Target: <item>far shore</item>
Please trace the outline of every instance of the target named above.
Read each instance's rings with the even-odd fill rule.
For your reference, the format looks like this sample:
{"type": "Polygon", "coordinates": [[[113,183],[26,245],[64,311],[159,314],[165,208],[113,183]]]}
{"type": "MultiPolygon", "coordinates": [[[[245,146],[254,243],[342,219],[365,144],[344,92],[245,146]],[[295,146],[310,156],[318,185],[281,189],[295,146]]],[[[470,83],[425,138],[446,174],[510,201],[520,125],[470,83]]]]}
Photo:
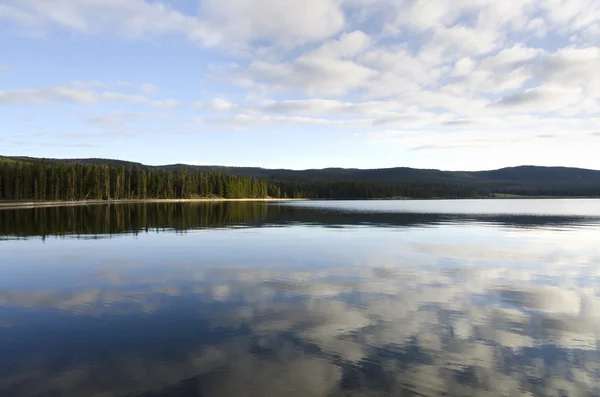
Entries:
{"type": "Polygon", "coordinates": [[[130,199],[108,200],[90,200],[68,201],[14,201],[0,202],[0,210],[5,209],[38,208],[47,207],[70,206],[98,205],[107,204],[140,203],[183,203],[206,202],[272,202],[295,201],[302,201],[307,199],[279,198],[239,198],[235,199],[221,198],[199,198],[197,199],[130,199]]]}

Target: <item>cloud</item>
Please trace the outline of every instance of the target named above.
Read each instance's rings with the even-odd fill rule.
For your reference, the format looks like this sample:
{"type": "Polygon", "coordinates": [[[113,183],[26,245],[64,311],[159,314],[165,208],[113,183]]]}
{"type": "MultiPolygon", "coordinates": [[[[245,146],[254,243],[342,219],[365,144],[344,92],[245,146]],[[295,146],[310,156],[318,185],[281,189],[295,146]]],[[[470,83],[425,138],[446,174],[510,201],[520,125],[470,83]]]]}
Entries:
{"type": "Polygon", "coordinates": [[[229,118],[217,118],[208,120],[202,119],[203,121],[226,126],[241,126],[264,125],[275,125],[279,126],[294,125],[312,125],[337,126],[356,127],[369,125],[372,121],[363,119],[333,120],[325,118],[292,116],[277,116],[261,114],[249,114],[241,113],[229,118]]]}
{"type": "Polygon", "coordinates": [[[248,69],[249,76],[258,84],[267,85],[276,90],[281,89],[287,90],[291,89],[311,95],[343,95],[351,91],[367,86],[369,78],[375,74],[373,70],[349,60],[337,59],[316,54],[306,54],[289,63],[260,61],[254,61],[248,69]]]}
{"type": "Polygon", "coordinates": [[[210,101],[210,105],[214,110],[221,111],[229,111],[235,107],[235,105],[229,101],[223,98],[214,98],[214,99],[210,101]]]}
{"type": "Polygon", "coordinates": [[[409,28],[416,31],[422,31],[432,29],[438,26],[446,25],[450,25],[454,23],[462,11],[461,6],[454,6],[451,2],[440,0],[432,1],[403,1],[396,3],[393,12],[396,14],[394,19],[385,26],[386,31],[394,33],[403,28],[409,28]]]}
{"type": "Polygon", "coordinates": [[[148,98],[137,95],[129,95],[116,92],[98,92],[73,88],[69,86],[57,86],[48,88],[34,89],[28,89],[0,91],[0,104],[13,105],[40,105],[61,102],[83,104],[96,104],[105,101],[140,103],[149,102],[148,98]]]}
{"type": "MultiPolygon", "coordinates": [[[[535,141],[543,134],[551,134],[562,140],[567,135],[589,138],[598,127],[594,117],[600,110],[600,67],[598,5],[594,0],[518,0],[494,1],[407,0],[391,1],[361,0],[284,0],[274,3],[268,0],[204,0],[185,8],[178,2],[139,0],[124,1],[6,0],[0,7],[0,20],[9,21],[12,34],[63,35],[81,40],[93,35],[139,40],[159,45],[182,38],[196,45],[190,51],[204,51],[197,46],[210,47],[210,65],[203,81],[210,82],[198,101],[180,109],[191,112],[179,121],[200,120],[205,124],[240,126],[255,130],[272,125],[320,125],[334,131],[364,129],[355,135],[370,140],[369,133],[420,129],[445,133],[443,142],[426,140],[440,137],[426,133],[422,139],[397,144],[400,148],[420,150],[535,141]],[[573,118],[571,127],[561,118],[573,118]],[[189,107],[200,109],[196,118],[189,107]],[[520,142],[515,130],[525,137],[520,142]]],[[[58,86],[0,91],[0,103],[29,105],[57,103],[98,104],[137,104],[166,109],[182,106],[178,98],[155,99],[159,88],[149,83],[82,81],[58,86]]]]}
{"type": "Polygon", "coordinates": [[[176,108],[176,107],[180,106],[181,102],[175,99],[169,99],[165,100],[152,101],[151,104],[154,107],[168,109],[176,108]]]}
{"type": "Polygon", "coordinates": [[[449,150],[462,149],[474,146],[477,146],[474,144],[465,144],[443,145],[431,144],[429,145],[423,145],[409,148],[408,150],[411,151],[416,152],[420,151],[441,150],[449,150]]]}
{"type": "Polygon", "coordinates": [[[309,0],[302,2],[291,0],[282,0],[275,2],[268,0],[231,0],[225,3],[218,0],[207,0],[202,3],[201,14],[211,23],[211,27],[219,32],[229,40],[249,42],[256,40],[267,40],[275,44],[286,46],[292,46],[324,39],[334,35],[344,27],[345,17],[337,1],[329,0],[309,0]]]}
{"type": "Polygon", "coordinates": [[[127,2],[112,0],[99,2],[92,0],[83,0],[75,2],[56,0],[45,1],[31,0],[9,0],[7,4],[3,6],[4,12],[0,12],[0,17],[4,18],[19,24],[24,29],[33,29],[44,32],[49,32],[56,28],[83,34],[109,34],[132,38],[143,38],[149,36],[180,34],[188,37],[205,45],[215,45],[221,41],[220,34],[209,27],[207,23],[197,18],[186,15],[160,2],[149,2],[142,0],[131,0],[127,2]]]}
{"type": "Polygon", "coordinates": [[[5,72],[13,70],[11,69],[13,68],[9,65],[4,64],[0,64],[0,72],[5,72]]]}
{"type": "Polygon", "coordinates": [[[132,123],[139,120],[148,119],[165,119],[169,117],[168,115],[155,113],[141,112],[128,112],[114,111],[114,112],[92,117],[87,120],[88,123],[95,126],[107,129],[120,129],[128,127],[132,123]]]}
{"type": "Polygon", "coordinates": [[[451,76],[465,76],[470,74],[474,70],[476,66],[476,62],[469,57],[465,57],[455,62],[453,72],[452,70],[451,76]]]}
{"type": "Polygon", "coordinates": [[[357,30],[349,33],[344,33],[337,39],[331,40],[326,42],[311,54],[314,56],[318,56],[346,59],[351,59],[363,52],[371,46],[372,40],[368,35],[361,31],[357,30]]]}
{"type": "Polygon", "coordinates": [[[22,29],[34,29],[46,33],[56,28],[83,34],[108,34],[132,38],[143,38],[166,35],[182,35],[205,46],[227,45],[233,47],[259,40],[266,40],[278,45],[293,46],[329,37],[340,31],[345,21],[344,15],[336,0],[312,0],[302,3],[292,0],[282,0],[275,4],[266,0],[232,0],[225,3],[214,0],[202,1],[196,15],[187,14],[161,1],[130,0],[126,2],[111,0],[104,1],[84,0],[74,2],[58,0],[43,1],[33,0],[8,0],[7,4],[0,6],[0,17],[20,25],[22,29]]]}
{"type": "Polygon", "coordinates": [[[579,0],[575,1],[561,0],[548,0],[540,3],[540,7],[544,12],[545,18],[556,30],[582,31],[594,26],[597,22],[600,15],[600,6],[595,0],[579,0]]]}
{"type": "Polygon", "coordinates": [[[478,125],[495,123],[498,121],[493,119],[472,118],[467,119],[457,119],[449,121],[443,122],[442,125],[446,126],[457,127],[480,126],[478,125]]]}
{"type": "MultiPolygon", "coordinates": [[[[101,88],[110,86],[110,84],[99,82],[73,82],[69,84],[42,88],[22,89],[0,91],[0,104],[17,106],[24,105],[48,105],[58,103],[66,103],[88,105],[96,105],[102,103],[114,103],[147,104],[155,107],[170,108],[178,106],[179,102],[173,99],[163,100],[154,100],[145,95],[125,93],[113,91],[102,91],[94,88],[101,88]]],[[[148,86],[142,86],[141,91],[148,91],[148,86]]]]}
{"type": "Polygon", "coordinates": [[[544,50],[537,48],[530,48],[525,46],[521,43],[518,43],[510,47],[505,48],[494,54],[484,59],[481,63],[482,67],[495,72],[504,72],[511,71],[526,65],[537,57],[545,53],[544,50]]]}
{"type": "Polygon", "coordinates": [[[559,110],[579,102],[581,98],[582,90],[577,87],[569,88],[562,86],[548,85],[525,90],[517,94],[505,97],[489,106],[496,108],[511,109],[519,111],[546,112],[559,110]]]}
{"type": "Polygon", "coordinates": [[[158,88],[158,87],[152,84],[148,83],[144,83],[140,86],[140,90],[142,94],[147,95],[151,95],[157,93],[159,89],[158,88]]]}
{"type": "Polygon", "coordinates": [[[280,114],[324,115],[333,116],[350,116],[361,115],[375,117],[389,115],[394,115],[406,109],[402,104],[396,101],[376,101],[354,102],[345,102],[337,100],[317,98],[301,100],[269,101],[264,103],[250,108],[257,111],[280,114]]]}
{"type": "Polygon", "coordinates": [[[35,24],[36,20],[34,16],[15,7],[5,4],[0,4],[0,19],[3,19],[16,22],[17,23],[25,25],[31,25],[35,24]]]}
{"type": "Polygon", "coordinates": [[[595,91],[595,95],[600,96],[600,78],[597,72],[600,68],[600,47],[575,48],[571,47],[557,50],[556,52],[545,57],[540,66],[539,71],[543,78],[557,84],[572,85],[576,85],[589,88],[595,91]]]}
{"type": "Polygon", "coordinates": [[[20,147],[39,146],[46,147],[69,148],[93,148],[99,146],[91,143],[65,143],[53,141],[43,141],[37,140],[33,141],[15,140],[4,140],[4,145],[11,145],[20,147]]]}
{"type": "Polygon", "coordinates": [[[498,40],[498,34],[495,30],[483,29],[479,29],[468,26],[460,25],[444,28],[437,28],[436,35],[434,39],[430,42],[426,51],[432,51],[446,56],[467,55],[479,55],[491,52],[496,48],[498,40]]]}

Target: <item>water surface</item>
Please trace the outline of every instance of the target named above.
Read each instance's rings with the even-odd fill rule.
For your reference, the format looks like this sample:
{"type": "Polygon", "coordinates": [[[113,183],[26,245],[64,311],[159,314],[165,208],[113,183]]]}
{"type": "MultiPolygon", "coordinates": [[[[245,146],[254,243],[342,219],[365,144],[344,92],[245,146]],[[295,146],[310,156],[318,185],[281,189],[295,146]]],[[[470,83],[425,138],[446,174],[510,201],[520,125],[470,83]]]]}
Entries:
{"type": "Polygon", "coordinates": [[[129,204],[8,210],[0,210],[0,396],[561,396],[600,396],[600,243],[600,200],[467,200],[463,201],[406,201],[184,204],[129,204]]]}

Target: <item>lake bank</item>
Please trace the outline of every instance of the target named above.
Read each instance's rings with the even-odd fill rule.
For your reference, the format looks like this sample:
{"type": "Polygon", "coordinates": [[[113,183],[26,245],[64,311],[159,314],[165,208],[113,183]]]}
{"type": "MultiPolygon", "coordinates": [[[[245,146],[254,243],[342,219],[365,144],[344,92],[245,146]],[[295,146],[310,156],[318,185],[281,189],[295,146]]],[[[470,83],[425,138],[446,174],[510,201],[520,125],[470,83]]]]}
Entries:
{"type": "Polygon", "coordinates": [[[0,210],[5,209],[40,208],[48,207],[67,206],[101,205],[102,204],[118,204],[131,203],[135,204],[150,203],[179,203],[224,202],[272,202],[295,201],[302,201],[307,199],[273,198],[240,198],[236,199],[220,198],[200,198],[198,199],[130,199],[108,200],[92,200],[70,201],[26,201],[20,202],[16,201],[6,202],[0,202],[0,210]]]}
{"type": "Polygon", "coordinates": [[[55,207],[66,206],[76,206],[131,203],[133,204],[156,203],[192,203],[225,202],[287,202],[310,201],[457,201],[480,200],[530,200],[541,199],[545,200],[560,199],[562,200],[567,199],[579,200],[584,199],[599,199],[599,197],[589,196],[530,196],[503,195],[491,197],[487,196],[483,197],[447,198],[413,198],[405,197],[383,198],[359,199],[318,199],[296,198],[238,198],[234,199],[224,198],[173,199],[130,199],[108,200],[89,200],[67,201],[8,201],[4,202],[0,201],[0,210],[55,207]]]}

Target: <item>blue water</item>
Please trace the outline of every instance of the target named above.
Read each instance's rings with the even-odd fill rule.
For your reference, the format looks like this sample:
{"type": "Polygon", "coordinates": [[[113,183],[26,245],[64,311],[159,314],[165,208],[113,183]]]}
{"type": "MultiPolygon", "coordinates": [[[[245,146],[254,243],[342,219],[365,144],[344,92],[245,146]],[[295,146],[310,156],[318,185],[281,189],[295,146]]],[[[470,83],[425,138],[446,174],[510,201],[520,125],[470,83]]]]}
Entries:
{"type": "Polygon", "coordinates": [[[300,202],[276,204],[196,204],[124,205],[37,209],[0,210],[0,396],[520,396],[600,396],[598,339],[600,334],[600,200],[469,200],[437,201],[300,202]]]}

